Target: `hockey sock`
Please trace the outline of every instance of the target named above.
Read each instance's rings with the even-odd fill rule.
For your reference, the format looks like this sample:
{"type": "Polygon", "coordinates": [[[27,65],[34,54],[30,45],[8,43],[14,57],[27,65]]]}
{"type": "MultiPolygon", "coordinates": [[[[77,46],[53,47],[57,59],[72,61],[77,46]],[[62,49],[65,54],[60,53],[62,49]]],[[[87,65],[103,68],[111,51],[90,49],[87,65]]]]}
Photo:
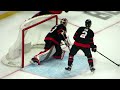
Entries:
{"type": "Polygon", "coordinates": [[[73,60],[73,56],[70,55],[68,61],[68,66],[72,66],[73,60]]]}
{"type": "Polygon", "coordinates": [[[90,67],[93,67],[93,59],[92,58],[88,58],[88,62],[90,67]]]}

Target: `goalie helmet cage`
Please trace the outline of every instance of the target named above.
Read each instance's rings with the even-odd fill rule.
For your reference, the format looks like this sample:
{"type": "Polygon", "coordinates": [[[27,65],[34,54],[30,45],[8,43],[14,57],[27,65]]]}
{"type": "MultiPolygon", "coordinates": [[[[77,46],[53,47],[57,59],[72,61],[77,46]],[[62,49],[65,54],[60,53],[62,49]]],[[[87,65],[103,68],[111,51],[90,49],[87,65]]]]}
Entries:
{"type": "Polygon", "coordinates": [[[38,53],[43,49],[44,45],[44,37],[46,36],[53,26],[58,24],[58,16],[56,15],[42,15],[44,16],[39,16],[26,21],[20,26],[20,29],[18,37],[16,41],[13,45],[14,46],[10,47],[9,52],[2,58],[1,62],[6,65],[9,66],[21,67],[24,68],[26,62],[24,61],[27,61],[26,58],[28,59],[26,54],[28,54],[29,59],[28,62],[30,62],[31,58],[36,54],[38,53]],[[18,56],[21,59],[20,62],[17,62],[18,56]],[[33,51],[30,50],[32,49],[37,50],[37,52],[33,51]],[[28,52],[29,53],[32,52],[32,56],[31,53],[29,56],[28,52]],[[40,47],[42,46],[42,48],[40,51],[40,47]],[[35,32],[35,36],[34,34],[35,32]],[[35,39],[37,40],[34,40],[35,39]],[[14,60],[15,59],[17,60],[14,60]]]}

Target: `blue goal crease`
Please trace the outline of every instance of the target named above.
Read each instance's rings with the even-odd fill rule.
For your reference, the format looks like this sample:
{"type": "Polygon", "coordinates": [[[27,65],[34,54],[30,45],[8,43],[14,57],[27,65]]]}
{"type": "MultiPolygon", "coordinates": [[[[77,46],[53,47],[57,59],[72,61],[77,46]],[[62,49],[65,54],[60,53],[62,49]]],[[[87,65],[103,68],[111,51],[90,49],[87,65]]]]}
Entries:
{"type": "Polygon", "coordinates": [[[88,70],[89,64],[88,66],[87,58],[84,56],[80,56],[82,55],[77,54],[74,56],[74,60],[73,65],[71,71],[66,71],[65,68],[66,66],[67,68],[68,58],[69,53],[67,51],[64,56],[63,60],[59,59],[55,59],[51,57],[49,60],[42,61],[41,64],[42,65],[36,65],[30,64],[30,65],[25,67],[24,70],[24,71],[37,75],[49,78],[60,79],[64,78],[68,78],[73,77],[79,75],[83,72],[87,70],[88,70]]]}

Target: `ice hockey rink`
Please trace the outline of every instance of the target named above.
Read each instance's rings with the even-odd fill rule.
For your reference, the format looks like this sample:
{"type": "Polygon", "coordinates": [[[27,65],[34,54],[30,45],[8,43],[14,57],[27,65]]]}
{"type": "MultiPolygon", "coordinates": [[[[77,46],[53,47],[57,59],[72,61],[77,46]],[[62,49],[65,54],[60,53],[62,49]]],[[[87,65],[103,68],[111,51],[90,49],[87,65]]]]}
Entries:
{"type": "MultiPolygon", "coordinates": [[[[68,33],[71,42],[73,43],[73,36],[78,27],[83,26],[86,19],[91,19],[92,23],[91,29],[95,32],[94,41],[94,42],[97,46],[97,50],[109,58],[113,61],[118,64],[120,64],[120,40],[119,41],[120,35],[120,11],[90,11],[86,12],[80,11],[70,11],[67,13],[63,12],[63,13],[57,16],[60,18],[67,18],[69,23],[68,22],[67,29],[68,33]]],[[[19,32],[19,28],[22,23],[29,18],[39,11],[18,11],[17,13],[13,15],[6,18],[0,20],[0,31],[1,29],[0,36],[0,60],[8,51],[8,50],[12,44],[16,41],[19,32]]],[[[93,54],[95,68],[96,70],[94,74],[82,73],[84,74],[79,74],[73,77],[67,78],[65,79],[120,79],[120,67],[116,65],[103,56],[96,52],[97,53],[92,52],[92,56],[93,54]]],[[[46,77],[30,73],[24,71],[14,67],[10,67],[5,65],[0,62],[0,79],[52,79],[50,78],[46,78],[46,77]]],[[[66,65],[67,67],[67,62],[66,65]]]]}

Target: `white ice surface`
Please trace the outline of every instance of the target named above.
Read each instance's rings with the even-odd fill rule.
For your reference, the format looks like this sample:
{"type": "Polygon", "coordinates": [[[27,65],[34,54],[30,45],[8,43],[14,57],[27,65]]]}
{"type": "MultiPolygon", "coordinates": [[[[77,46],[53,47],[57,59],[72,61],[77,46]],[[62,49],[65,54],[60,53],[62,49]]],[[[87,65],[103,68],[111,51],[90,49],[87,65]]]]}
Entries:
{"type": "MultiPolygon", "coordinates": [[[[120,18],[120,15],[113,16],[113,17],[107,20],[103,20],[92,16],[87,15],[80,11],[80,12],[71,11],[67,13],[64,12],[60,15],[58,15],[60,19],[61,18],[67,18],[70,23],[69,23],[67,27],[68,29],[68,34],[70,37],[70,39],[73,43],[73,39],[72,38],[75,32],[78,27],[76,26],[84,26],[84,21],[89,18],[90,19],[92,20],[92,25],[91,30],[92,28],[94,32],[100,31],[98,30],[104,30],[100,32],[95,34],[94,41],[98,48],[98,52],[99,51],[117,63],[120,63],[120,47],[119,49],[120,43],[120,39],[119,41],[120,35],[120,23],[115,23],[119,21],[120,21],[119,16],[120,18]],[[105,28],[107,29],[104,29],[105,28]]],[[[20,25],[27,19],[34,15],[37,11],[22,11],[18,13],[5,19],[0,20],[0,58],[6,54],[9,48],[15,41],[17,37],[19,30],[20,25]]],[[[94,58],[95,58],[95,64],[96,72],[92,75],[87,74],[79,75],[69,79],[120,79],[120,67],[119,67],[115,65],[111,62],[102,56],[97,53],[92,53],[94,58]]],[[[15,68],[6,66],[1,63],[0,64],[0,78],[7,79],[46,79],[43,77],[39,76],[28,73],[21,71],[20,72],[19,68],[15,68]],[[16,70],[19,70],[17,72],[16,70]],[[13,72],[15,73],[12,73],[13,72]],[[13,74],[10,74],[11,73],[13,74]],[[11,75],[8,75],[9,74],[11,75]]]]}

